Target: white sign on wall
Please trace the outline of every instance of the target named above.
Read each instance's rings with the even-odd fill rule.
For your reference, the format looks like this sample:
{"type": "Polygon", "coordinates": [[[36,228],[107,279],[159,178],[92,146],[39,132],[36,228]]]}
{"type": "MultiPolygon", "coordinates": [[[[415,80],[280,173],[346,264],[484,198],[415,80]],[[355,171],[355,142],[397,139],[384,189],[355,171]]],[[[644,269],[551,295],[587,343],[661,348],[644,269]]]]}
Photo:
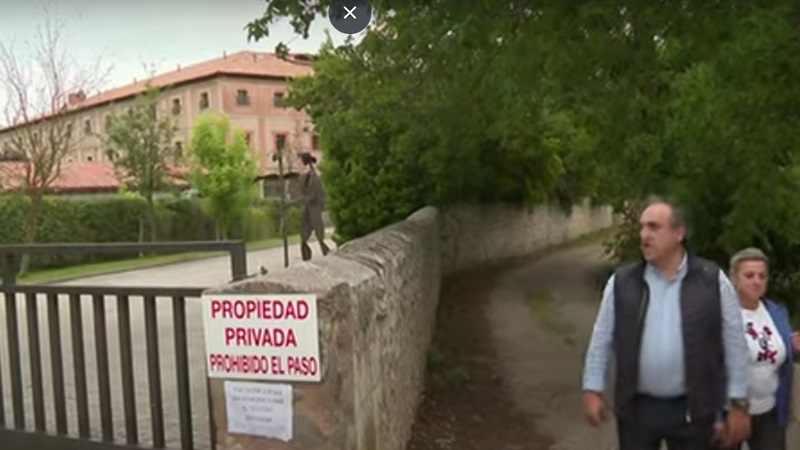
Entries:
{"type": "Polygon", "coordinates": [[[285,384],[270,384],[253,382],[225,381],[226,412],[229,433],[242,434],[291,441],[293,432],[293,421],[292,386],[285,384]]]}
{"type": "Polygon", "coordinates": [[[317,305],[317,297],[310,294],[275,294],[246,293],[242,294],[211,294],[203,296],[203,312],[208,376],[212,378],[227,378],[293,381],[320,381],[320,371],[317,305]]]}

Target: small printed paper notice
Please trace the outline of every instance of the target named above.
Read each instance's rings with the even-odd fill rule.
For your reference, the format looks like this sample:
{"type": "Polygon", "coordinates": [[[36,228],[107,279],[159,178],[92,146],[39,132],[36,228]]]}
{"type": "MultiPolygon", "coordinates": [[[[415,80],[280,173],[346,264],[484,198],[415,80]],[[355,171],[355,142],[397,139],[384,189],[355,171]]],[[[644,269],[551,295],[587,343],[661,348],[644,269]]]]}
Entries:
{"type": "Polygon", "coordinates": [[[225,391],[228,425],[228,432],[234,434],[241,434],[290,441],[293,433],[292,392],[292,385],[236,381],[225,381],[225,391]]]}

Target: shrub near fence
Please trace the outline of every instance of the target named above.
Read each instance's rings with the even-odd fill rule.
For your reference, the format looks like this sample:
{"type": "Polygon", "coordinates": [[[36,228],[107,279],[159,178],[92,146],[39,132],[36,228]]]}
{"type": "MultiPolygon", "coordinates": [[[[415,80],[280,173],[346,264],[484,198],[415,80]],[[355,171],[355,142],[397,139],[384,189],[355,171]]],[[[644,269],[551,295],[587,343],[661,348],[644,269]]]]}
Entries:
{"type": "MultiPolygon", "coordinates": [[[[139,238],[140,218],[146,217],[147,209],[144,199],[120,196],[116,197],[82,198],[48,197],[44,200],[37,224],[37,243],[70,242],[136,242],[139,238]]],[[[215,240],[215,221],[203,208],[202,201],[198,199],[167,198],[156,200],[157,236],[159,241],[215,240]]],[[[251,241],[279,237],[279,203],[272,198],[260,201],[250,209],[244,220],[231,229],[229,238],[251,241]]],[[[14,244],[24,242],[26,215],[30,202],[27,197],[12,195],[0,195],[0,215],[3,225],[0,229],[0,244],[14,244]]],[[[45,255],[31,259],[31,268],[39,269],[61,267],[68,265],[125,258],[125,255],[69,255],[45,255]]],[[[299,209],[295,207],[287,212],[287,233],[294,234],[299,228],[299,209]]]]}

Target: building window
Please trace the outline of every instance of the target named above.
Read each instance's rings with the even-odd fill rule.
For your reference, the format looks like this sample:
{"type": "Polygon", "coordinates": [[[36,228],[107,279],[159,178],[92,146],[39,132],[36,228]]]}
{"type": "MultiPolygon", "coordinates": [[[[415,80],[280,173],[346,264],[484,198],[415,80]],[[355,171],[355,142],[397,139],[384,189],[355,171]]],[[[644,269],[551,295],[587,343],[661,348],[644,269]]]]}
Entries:
{"type": "Polygon", "coordinates": [[[249,131],[245,133],[245,140],[248,147],[250,147],[252,144],[252,139],[253,133],[249,131]]]}
{"type": "Polygon", "coordinates": [[[286,145],[287,135],[283,133],[279,134],[275,134],[275,149],[277,150],[281,150],[285,149],[286,145]]]}
{"type": "Polygon", "coordinates": [[[207,109],[210,106],[209,95],[207,92],[204,92],[200,94],[200,99],[199,106],[201,110],[207,109]]]}
{"type": "Polygon", "coordinates": [[[182,141],[176,141],[174,145],[175,145],[175,150],[176,156],[180,158],[181,157],[183,156],[183,145],[182,141]]]}
{"type": "Polygon", "coordinates": [[[88,155],[86,158],[86,159],[88,162],[92,162],[93,160],[94,159],[92,155],[88,155]]]}
{"type": "Polygon", "coordinates": [[[112,117],[110,114],[105,116],[105,129],[108,131],[110,128],[112,124],[112,117]]]}
{"type": "Polygon", "coordinates": [[[273,105],[274,107],[283,108],[285,107],[285,96],[283,92],[275,92],[273,95],[273,105]]]}
{"type": "Polygon", "coordinates": [[[319,135],[315,133],[312,135],[311,142],[311,146],[312,150],[319,150],[319,135]]]}
{"type": "Polygon", "coordinates": [[[68,137],[73,135],[73,124],[74,123],[71,122],[67,123],[66,132],[66,133],[68,137]]]}
{"type": "Polygon", "coordinates": [[[237,104],[245,106],[250,104],[249,95],[248,91],[246,90],[238,90],[237,93],[237,104]]]}
{"type": "Polygon", "coordinates": [[[181,113],[181,102],[179,98],[175,98],[172,102],[172,113],[173,115],[177,115],[181,113]]]}
{"type": "Polygon", "coordinates": [[[88,135],[92,133],[92,127],[91,120],[88,120],[88,119],[84,121],[84,133],[88,135]]]}

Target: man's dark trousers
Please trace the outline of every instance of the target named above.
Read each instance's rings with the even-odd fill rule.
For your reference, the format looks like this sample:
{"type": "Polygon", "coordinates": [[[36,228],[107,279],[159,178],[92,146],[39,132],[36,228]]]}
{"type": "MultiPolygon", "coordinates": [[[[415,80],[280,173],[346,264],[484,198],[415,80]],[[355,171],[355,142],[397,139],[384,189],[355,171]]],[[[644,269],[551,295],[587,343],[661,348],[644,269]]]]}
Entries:
{"type": "Polygon", "coordinates": [[[714,434],[714,417],[702,418],[692,418],[691,422],[687,421],[687,403],[686,396],[668,399],[651,397],[643,395],[637,395],[622,414],[617,421],[620,450],[661,450],[662,442],[666,442],[668,450],[712,450],[718,448],[713,444],[714,434]]]}

